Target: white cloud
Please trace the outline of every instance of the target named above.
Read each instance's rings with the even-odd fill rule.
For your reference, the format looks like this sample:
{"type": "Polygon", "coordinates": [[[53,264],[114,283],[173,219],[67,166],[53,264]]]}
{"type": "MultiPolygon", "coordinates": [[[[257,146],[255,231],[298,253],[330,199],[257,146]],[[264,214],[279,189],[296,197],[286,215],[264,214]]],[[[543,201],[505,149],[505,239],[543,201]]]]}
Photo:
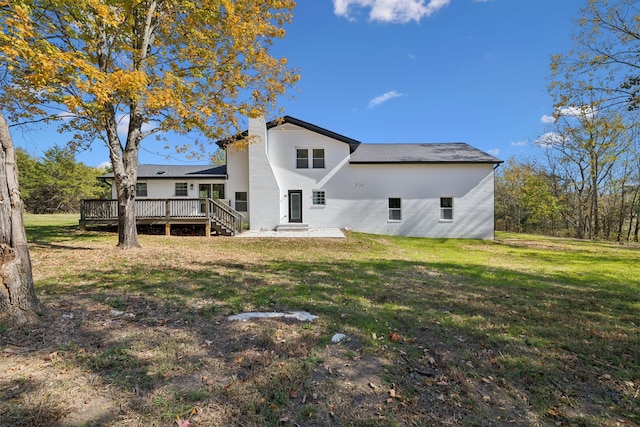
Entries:
{"type": "Polygon", "coordinates": [[[371,109],[393,98],[405,96],[403,93],[400,93],[396,91],[389,91],[381,95],[376,97],[369,101],[368,108],[371,109]]]}
{"type": "Polygon", "coordinates": [[[555,123],[556,120],[554,116],[550,115],[543,115],[541,118],[541,122],[545,124],[551,124],[555,123]]]}
{"type": "Polygon", "coordinates": [[[370,8],[369,19],[375,21],[393,23],[404,23],[412,21],[418,22],[423,18],[431,15],[449,4],[452,0],[333,0],[335,14],[350,20],[355,19],[351,13],[353,9],[370,8]]]}
{"type": "Polygon", "coordinates": [[[564,141],[564,137],[560,134],[556,132],[548,132],[539,137],[534,143],[545,148],[549,148],[558,145],[562,144],[564,141]]]}
{"type": "Polygon", "coordinates": [[[577,107],[573,106],[563,108],[559,110],[559,115],[567,117],[582,118],[591,119],[597,115],[598,111],[595,107],[587,105],[577,107]]]}
{"type": "Polygon", "coordinates": [[[491,149],[487,151],[487,153],[493,156],[498,156],[500,152],[500,149],[491,149]]]}
{"type": "Polygon", "coordinates": [[[510,145],[514,147],[522,147],[527,145],[528,144],[528,140],[525,139],[525,140],[515,142],[511,142],[511,144],[510,145]]]}

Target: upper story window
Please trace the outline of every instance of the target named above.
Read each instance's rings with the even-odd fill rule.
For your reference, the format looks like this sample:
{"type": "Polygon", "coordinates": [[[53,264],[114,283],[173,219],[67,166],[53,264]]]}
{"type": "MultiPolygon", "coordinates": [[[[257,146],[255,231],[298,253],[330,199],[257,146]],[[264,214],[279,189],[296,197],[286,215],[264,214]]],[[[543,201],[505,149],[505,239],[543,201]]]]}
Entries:
{"type": "Polygon", "coordinates": [[[145,182],[137,182],[136,185],[136,197],[145,197],[148,195],[147,190],[147,183],[145,182]]]}
{"type": "Polygon", "coordinates": [[[402,216],[401,215],[401,199],[399,198],[389,198],[388,200],[389,214],[389,218],[387,218],[391,221],[401,221],[402,216]]]}
{"type": "Polygon", "coordinates": [[[321,148],[314,148],[313,150],[312,148],[313,162],[313,168],[324,168],[325,166],[325,150],[321,148]]]}
{"type": "Polygon", "coordinates": [[[303,168],[308,168],[309,166],[309,156],[308,149],[297,149],[296,152],[296,168],[300,169],[303,168]]]}
{"type": "Polygon", "coordinates": [[[297,148],[296,151],[296,168],[299,169],[313,168],[318,169],[325,168],[325,148],[314,148],[310,149],[304,148],[297,148]]]}
{"type": "Polygon", "coordinates": [[[187,183],[185,182],[176,182],[175,185],[175,196],[178,197],[184,197],[188,196],[188,190],[187,183]]]}
{"type": "Polygon", "coordinates": [[[453,221],[453,197],[440,197],[440,219],[446,221],[453,221]]]}

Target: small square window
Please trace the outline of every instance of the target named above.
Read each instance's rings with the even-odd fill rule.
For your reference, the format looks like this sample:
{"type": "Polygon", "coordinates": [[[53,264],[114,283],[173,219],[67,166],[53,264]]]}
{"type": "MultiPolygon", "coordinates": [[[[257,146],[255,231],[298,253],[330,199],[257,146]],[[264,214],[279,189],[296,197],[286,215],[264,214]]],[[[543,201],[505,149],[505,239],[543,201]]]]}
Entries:
{"type": "Polygon", "coordinates": [[[248,210],[247,192],[236,192],[235,195],[235,209],[240,212],[247,212],[248,210]]]}
{"type": "Polygon", "coordinates": [[[297,149],[296,152],[296,168],[300,169],[309,167],[309,151],[306,149],[297,149]]]}
{"type": "Polygon", "coordinates": [[[145,182],[137,182],[136,185],[136,197],[147,197],[148,193],[147,192],[147,183],[145,182]]]}
{"type": "Polygon", "coordinates": [[[178,197],[184,197],[188,196],[188,190],[187,183],[185,182],[176,182],[175,185],[175,196],[178,197]]]}
{"type": "Polygon", "coordinates": [[[453,220],[453,197],[441,197],[440,200],[440,220],[451,221],[453,220]]]}
{"type": "Polygon", "coordinates": [[[313,160],[313,168],[324,168],[325,166],[325,150],[323,149],[314,149],[312,150],[313,160]]]}
{"type": "Polygon", "coordinates": [[[313,205],[326,205],[326,196],[325,191],[318,190],[314,190],[312,194],[312,199],[313,205]]]}
{"type": "Polygon", "coordinates": [[[401,199],[399,198],[389,198],[388,200],[389,214],[389,220],[392,221],[400,221],[401,219],[401,199]]]}

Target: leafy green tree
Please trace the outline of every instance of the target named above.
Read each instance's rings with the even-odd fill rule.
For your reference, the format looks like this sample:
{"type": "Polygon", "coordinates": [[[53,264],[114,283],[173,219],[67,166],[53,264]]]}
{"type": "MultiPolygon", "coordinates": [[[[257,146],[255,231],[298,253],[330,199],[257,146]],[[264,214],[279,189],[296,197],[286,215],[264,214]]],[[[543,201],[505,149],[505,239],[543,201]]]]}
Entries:
{"type": "Polygon", "coordinates": [[[559,209],[556,198],[552,193],[549,183],[549,178],[545,170],[534,162],[528,161],[519,162],[514,158],[510,158],[498,171],[496,178],[496,215],[498,227],[507,231],[524,232],[534,232],[553,233],[554,225],[559,213],[559,209]]]}
{"type": "Polygon", "coordinates": [[[539,141],[547,150],[548,161],[555,175],[567,183],[563,187],[568,188],[568,198],[571,202],[571,209],[565,211],[567,220],[572,223],[578,238],[599,238],[601,225],[600,217],[601,209],[600,202],[606,182],[616,164],[621,161],[623,154],[629,150],[631,139],[622,117],[613,110],[597,110],[591,106],[584,106],[569,113],[561,114],[555,124],[553,132],[539,141]]]}
{"type": "Polygon", "coordinates": [[[19,176],[21,198],[24,203],[27,210],[31,211],[28,205],[28,200],[30,200],[31,196],[36,193],[42,179],[40,173],[42,172],[40,163],[37,159],[32,157],[24,150],[20,148],[15,149],[16,160],[19,176]]]}
{"type": "Polygon", "coordinates": [[[142,139],[171,131],[180,134],[196,132],[211,141],[238,132],[241,117],[263,115],[275,106],[277,96],[285,93],[299,76],[287,67],[287,60],[269,55],[273,41],[284,36],[283,26],[291,20],[295,0],[0,0],[0,61],[9,73],[0,101],[10,114],[12,120],[65,119],[61,129],[74,132],[73,147],[85,146],[97,139],[103,140],[109,150],[118,202],[119,230],[118,245],[123,248],[139,246],[135,226],[135,191],[139,149],[142,139]],[[122,138],[118,126],[126,128],[122,138]]]}
{"type": "Polygon", "coordinates": [[[551,66],[552,78],[550,89],[558,109],[580,106],[579,101],[583,99],[586,92],[594,92],[593,98],[602,100],[597,107],[601,109],[606,106],[621,106],[625,109],[637,109],[640,105],[640,21],[640,5],[637,0],[589,0],[581,10],[573,34],[573,48],[568,52],[552,56],[551,66]]]}
{"type": "Polygon", "coordinates": [[[97,179],[104,171],[90,167],[76,161],[73,152],[70,148],[55,146],[45,152],[42,161],[32,158],[22,150],[17,150],[17,160],[20,177],[20,189],[25,208],[28,212],[37,213],[72,212],[78,212],[81,199],[104,198],[109,196],[110,190],[105,184],[101,184],[97,179]]]}

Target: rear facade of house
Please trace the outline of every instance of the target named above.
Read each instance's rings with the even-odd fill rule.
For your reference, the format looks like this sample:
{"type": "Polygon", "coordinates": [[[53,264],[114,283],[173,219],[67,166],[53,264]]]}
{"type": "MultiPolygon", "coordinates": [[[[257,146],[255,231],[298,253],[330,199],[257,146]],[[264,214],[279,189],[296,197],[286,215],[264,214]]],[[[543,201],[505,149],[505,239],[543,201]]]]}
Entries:
{"type": "Polygon", "coordinates": [[[197,166],[141,165],[138,172],[137,199],[184,199],[207,198],[219,199],[242,215],[242,220],[250,230],[268,230],[318,228],[339,228],[377,234],[420,237],[492,239],[494,234],[494,169],[502,161],[464,143],[420,144],[366,144],[289,116],[266,123],[262,118],[250,119],[248,132],[217,144],[226,151],[226,166],[197,166]]]}
{"type": "Polygon", "coordinates": [[[267,123],[260,119],[250,119],[247,143],[233,142],[222,145],[227,151],[227,169],[226,194],[236,209],[242,211],[251,230],[271,230],[288,224],[300,224],[312,227],[336,227],[377,234],[409,236],[492,239],[494,232],[494,169],[501,161],[464,143],[428,144],[365,144],[289,116],[267,123]]]}

